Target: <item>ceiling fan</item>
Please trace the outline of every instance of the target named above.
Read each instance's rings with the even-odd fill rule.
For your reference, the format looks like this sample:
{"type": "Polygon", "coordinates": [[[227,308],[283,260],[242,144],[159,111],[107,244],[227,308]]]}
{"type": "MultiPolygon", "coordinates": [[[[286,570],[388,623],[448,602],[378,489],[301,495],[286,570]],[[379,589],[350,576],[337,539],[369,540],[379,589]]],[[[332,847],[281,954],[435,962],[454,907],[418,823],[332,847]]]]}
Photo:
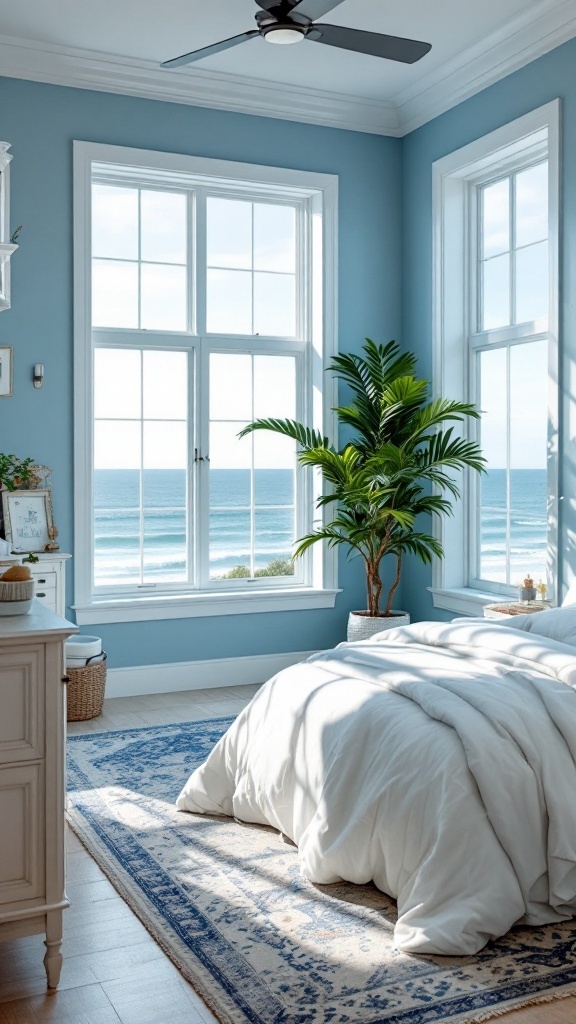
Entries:
{"type": "Polygon", "coordinates": [[[270,43],[287,45],[303,41],[309,41],[410,64],[420,60],[431,48],[431,43],[322,23],[315,25],[315,20],[329,13],[344,0],[254,0],[260,8],[256,15],[257,28],[164,62],[162,67],[176,67],[188,64],[223,51],[259,36],[270,43]]]}

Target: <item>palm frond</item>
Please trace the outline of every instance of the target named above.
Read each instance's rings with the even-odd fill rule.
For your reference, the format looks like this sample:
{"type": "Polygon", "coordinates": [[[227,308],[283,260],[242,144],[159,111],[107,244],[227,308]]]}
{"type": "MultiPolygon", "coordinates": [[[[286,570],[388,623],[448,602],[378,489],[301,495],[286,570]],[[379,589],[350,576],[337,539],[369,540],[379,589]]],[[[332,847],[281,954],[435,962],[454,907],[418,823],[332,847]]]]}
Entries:
{"type": "Polygon", "coordinates": [[[257,419],[246,426],[237,434],[240,439],[257,430],[267,430],[277,433],[295,440],[302,449],[315,448],[331,448],[329,440],[318,431],[304,426],[298,422],[290,419],[280,419],[270,418],[268,419],[257,419]]]}

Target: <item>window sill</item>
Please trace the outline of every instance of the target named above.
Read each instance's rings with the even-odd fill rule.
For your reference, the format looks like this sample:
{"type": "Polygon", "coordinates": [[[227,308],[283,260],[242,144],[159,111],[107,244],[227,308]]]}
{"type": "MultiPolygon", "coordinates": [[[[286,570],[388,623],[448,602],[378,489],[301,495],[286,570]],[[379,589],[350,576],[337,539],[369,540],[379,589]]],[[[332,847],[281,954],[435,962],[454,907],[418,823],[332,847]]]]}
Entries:
{"type": "Polygon", "coordinates": [[[469,588],[456,588],[444,589],[429,587],[433,600],[434,607],[467,616],[482,616],[484,605],[506,601],[506,595],[485,592],[469,588]]]}
{"type": "Polygon", "coordinates": [[[256,594],[252,591],[236,591],[232,593],[205,593],[119,599],[115,598],[94,599],[92,604],[74,606],[78,626],[85,625],[213,616],[226,616],[236,614],[253,614],[280,611],[307,610],[334,607],[339,589],[285,588],[281,590],[270,590],[256,594]]]}

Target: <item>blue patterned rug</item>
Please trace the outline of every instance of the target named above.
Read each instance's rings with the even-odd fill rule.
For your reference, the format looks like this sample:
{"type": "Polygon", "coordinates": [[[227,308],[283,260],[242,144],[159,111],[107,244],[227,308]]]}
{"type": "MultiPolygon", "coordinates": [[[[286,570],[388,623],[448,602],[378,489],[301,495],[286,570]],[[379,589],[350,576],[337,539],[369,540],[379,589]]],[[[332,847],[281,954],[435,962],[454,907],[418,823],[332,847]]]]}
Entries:
{"type": "Polygon", "coordinates": [[[202,762],[232,719],[206,721],[69,737],[70,825],[144,924],[224,1024],[459,1024],[484,1020],[526,1003],[546,1001],[576,992],[576,921],[537,929],[516,929],[475,956],[458,958],[410,956],[395,950],[391,941],[396,904],[372,886],[314,886],[300,876],[296,850],[271,829],[245,826],[226,819],[176,813],[173,802],[194,766],[202,762]]]}

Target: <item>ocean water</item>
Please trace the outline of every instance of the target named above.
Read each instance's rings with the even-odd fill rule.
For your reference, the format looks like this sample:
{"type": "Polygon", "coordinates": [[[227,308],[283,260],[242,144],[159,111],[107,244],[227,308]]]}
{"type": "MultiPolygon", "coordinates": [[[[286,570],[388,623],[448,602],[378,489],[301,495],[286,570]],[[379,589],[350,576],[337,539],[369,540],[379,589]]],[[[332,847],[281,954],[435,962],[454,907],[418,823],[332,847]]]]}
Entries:
{"type": "MultiPolygon", "coordinates": [[[[140,551],[140,475],[138,470],[96,470],[94,485],[95,581],[98,585],[140,582],[177,582],[187,579],[186,474],[185,470],[144,470],[142,482],[142,517],[143,547],[140,551]]],[[[251,519],[250,514],[251,486],[249,470],[210,470],[210,490],[209,557],[211,578],[222,576],[239,565],[250,566],[251,519]]],[[[256,470],[254,484],[255,514],[254,519],[255,569],[264,569],[275,559],[289,559],[295,538],[294,491],[294,474],[289,470],[256,470]]]]}
{"type": "MultiPolygon", "coordinates": [[[[142,479],[144,545],[140,552],[139,474],[137,470],[98,470],[95,474],[95,573],[97,585],[143,582],[178,582],[186,579],[186,473],[182,470],[145,470],[142,479]]],[[[211,578],[221,576],[238,566],[250,564],[250,475],[248,470],[210,470],[210,538],[209,557],[211,578]]],[[[511,549],[510,581],[515,585],[529,572],[536,581],[545,577],[546,534],[546,470],[512,470],[511,475],[511,504],[510,527],[511,549]]],[[[255,513],[255,565],[262,570],[275,559],[289,559],[294,541],[294,476],[290,470],[256,470],[254,483],[255,513]]],[[[481,561],[483,578],[505,582],[506,502],[506,479],[504,470],[492,470],[481,479],[481,561]]]]}
{"type": "MultiPolygon", "coordinates": [[[[547,502],[547,478],[545,469],[515,469],[510,471],[510,584],[517,586],[528,573],[535,581],[546,580],[547,502]]],[[[506,582],[505,550],[507,527],[506,500],[506,474],[504,469],[493,469],[481,477],[481,575],[483,579],[506,582]]]]}

